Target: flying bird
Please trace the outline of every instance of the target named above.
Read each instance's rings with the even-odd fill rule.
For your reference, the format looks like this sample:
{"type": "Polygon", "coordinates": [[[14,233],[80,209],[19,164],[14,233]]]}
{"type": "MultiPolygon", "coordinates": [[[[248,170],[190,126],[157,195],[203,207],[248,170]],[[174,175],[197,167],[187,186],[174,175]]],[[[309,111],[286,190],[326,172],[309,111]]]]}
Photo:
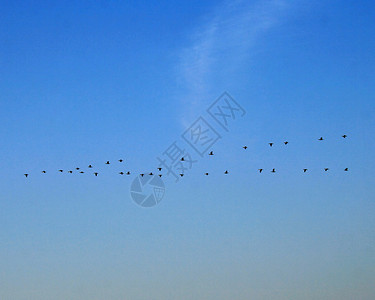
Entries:
{"type": "Polygon", "coordinates": [[[109,165],[110,163],[108,160],[105,164],[109,165]]]}
{"type": "Polygon", "coordinates": [[[271,172],[274,173],[276,172],[274,167],[271,172]]]}
{"type": "Polygon", "coordinates": [[[308,169],[303,169],[303,172],[306,173],[308,169]]]}
{"type": "Polygon", "coordinates": [[[208,174],[210,173],[205,173],[206,176],[210,175],[208,174]]]}
{"type": "Polygon", "coordinates": [[[121,163],[122,161],[123,163],[123,159],[122,159],[117,160],[121,163]]]}
{"type": "Polygon", "coordinates": [[[120,176],[121,175],[125,174],[123,172],[119,172],[120,176]]]}
{"type": "Polygon", "coordinates": [[[163,169],[160,167],[156,169],[160,170],[158,171],[161,171],[163,169]]]}
{"type": "Polygon", "coordinates": [[[23,175],[27,178],[29,174],[25,174],[23,175]]]}
{"type": "Polygon", "coordinates": [[[182,177],[185,175],[181,173],[182,174],[178,174],[182,177]]]}
{"type": "Polygon", "coordinates": [[[88,168],[92,168],[92,167],[91,163],[88,167],[88,168]]]}
{"type": "Polygon", "coordinates": [[[98,176],[98,173],[96,172],[93,174],[96,176],[98,176]]]}
{"type": "Polygon", "coordinates": [[[63,171],[64,170],[60,170],[58,171],[62,173],[63,171]]]}
{"type": "Polygon", "coordinates": [[[214,155],[214,154],[212,150],[209,154],[210,155],[214,155]]]}
{"type": "Polygon", "coordinates": [[[46,173],[46,171],[42,171],[42,173],[46,173]]]}
{"type": "Polygon", "coordinates": [[[248,147],[247,146],[243,146],[244,149],[246,150],[248,147]]]}
{"type": "Polygon", "coordinates": [[[71,171],[68,171],[68,173],[72,173],[74,171],[69,170],[71,171]]]}
{"type": "Polygon", "coordinates": [[[262,174],[263,169],[258,169],[260,174],[261,172],[262,174]]]}
{"type": "Polygon", "coordinates": [[[140,174],[141,177],[145,176],[143,175],[145,174],[140,174]]]}
{"type": "Polygon", "coordinates": [[[269,143],[270,147],[274,146],[273,145],[273,143],[269,143]]]}
{"type": "Polygon", "coordinates": [[[330,169],[328,168],[323,169],[326,171],[327,171],[330,169]]]}
{"type": "Polygon", "coordinates": [[[179,160],[184,161],[185,161],[184,157],[183,157],[179,160]]]}
{"type": "Polygon", "coordinates": [[[76,170],[79,170],[81,168],[77,167],[76,170]]]}
{"type": "Polygon", "coordinates": [[[154,174],[151,172],[148,174],[152,176],[154,174]]]}
{"type": "Polygon", "coordinates": [[[130,174],[129,170],[126,174],[126,175],[130,175],[130,174]]]}
{"type": "Polygon", "coordinates": [[[286,145],[290,142],[287,141],[285,141],[284,144],[286,145]]]}
{"type": "Polygon", "coordinates": [[[348,168],[345,168],[344,171],[348,171],[348,168]]]}
{"type": "Polygon", "coordinates": [[[160,177],[162,177],[162,174],[157,175],[160,177]]]}
{"type": "Polygon", "coordinates": [[[322,141],[324,140],[323,137],[321,137],[317,140],[322,141]]]}
{"type": "Polygon", "coordinates": [[[80,171],[81,174],[85,173],[83,172],[85,171],[80,171]]]}
{"type": "Polygon", "coordinates": [[[348,136],[344,134],[342,137],[345,138],[348,136]]]}
{"type": "Polygon", "coordinates": [[[228,174],[228,173],[227,169],[224,173],[224,174],[228,174]]]}

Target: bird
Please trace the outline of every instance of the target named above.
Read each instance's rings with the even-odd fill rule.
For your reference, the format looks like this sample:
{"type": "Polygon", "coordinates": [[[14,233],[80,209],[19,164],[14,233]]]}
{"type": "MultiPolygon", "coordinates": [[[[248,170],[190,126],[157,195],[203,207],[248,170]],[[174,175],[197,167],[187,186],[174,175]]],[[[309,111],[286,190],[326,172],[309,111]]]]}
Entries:
{"type": "Polygon", "coordinates": [[[156,169],[160,170],[158,171],[161,171],[163,169],[160,167],[156,169]]]}
{"type": "Polygon", "coordinates": [[[93,174],[96,176],[99,174],[96,172],[93,174]]]}
{"type": "Polygon", "coordinates": [[[42,173],[46,173],[46,171],[42,171],[42,173]]]}
{"type": "Polygon", "coordinates": [[[348,136],[344,134],[342,137],[345,138],[348,136]]]}
{"type": "Polygon", "coordinates": [[[129,170],[126,174],[126,175],[130,175],[130,174],[129,170]]]}
{"type": "Polygon", "coordinates": [[[178,175],[182,176],[180,177],[183,177],[185,175],[182,173],[178,175]]]}
{"type": "Polygon", "coordinates": [[[183,157],[179,160],[184,161],[185,161],[184,157],[183,157]]]}
{"type": "Polygon", "coordinates": [[[83,172],[85,171],[80,171],[81,174],[85,173],[83,172]]]}
{"type": "Polygon", "coordinates": [[[122,159],[117,160],[121,163],[122,161],[123,163],[123,159],[122,159]]]}
{"type": "Polygon", "coordinates": [[[92,167],[91,163],[88,167],[88,168],[92,168],[92,167]]]}
{"type": "Polygon", "coordinates": [[[79,170],[81,168],[77,167],[76,170],[79,170]]]}
{"type": "Polygon", "coordinates": [[[276,172],[274,167],[271,172],[274,173],[276,172]]]}
{"type": "Polygon", "coordinates": [[[151,176],[154,174],[151,172],[148,174],[151,176]]]}
{"type": "Polygon", "coordinates": [[[72,173],[74,171],[69,170],[71,171],[68,171],[68,173],[72,173]]]}
{"type": "Polygon", "coordinates": [[[228,174],[228,173],[227,169],[224,173],[224,174],[228,174]]]}
{"type": "Polygon", "coordinates": [[[286,145],[290,142],[287,141],[285,141],[284,144],[286,145]]]}
{"type": "Polygon", "coordinates": [[[214,155],[212,150],[209,154],[210,155],[214,155]]]}
{"type": "Polygon", "coordinates": [[[273,143],[269,143],[270,147],[274,146],[273,145],[273,143]]]}
{"type": "Polygon", "coordinates": [[[205,173],[206,176],[210,175],[208,174],[210,173],[205,173]]]}
{"type": "Polygon", "coordinates": [[[27,178],[29,174],[25,174],[23,175],[27,178]]]}
{"type": "Polygon", "coordinates": [[[125,174],[123,172],[119,172],[120,176],[121,175],[125,174]]]}
{"type": "Polygon", "coordinates": [[[323,137],[321,137],[317,140],[322,141],[324,140],[323,137]]]}
{"type": "Polygon", "coordinates": [[[145,174],[140,174],[141,177],[145,176],[143,175],[145,174]]]}
{"type": "Polygon", "coordinates": [[[330,168],[325,168],[324,171],[328,171],[329,169],[330,168]]]}
{"type": "Polygon", "coordinates": [[[109,165],[110,163],[108,160],[105,164],[109,165]]]}
{"type": "Polygon", "coordinates": [[[348,171],[348,168],[345,168],[344,171],[348,171]]]}
{"type": "Polygon", "coordinates": [[[262,174],[263,169],[258,169],[260,174],[261,172],[262,174]]]}
{"type": "Polygon", "coordinates": [[[160,177],[162,177],[162,174],[157,175],[160,177]]]}
{"type": "Polygon", "coordinates": [[[306,172],[307,172],[308,169],[303,169],[304,174],[306,172]]]}
{"type": "Polygon", "coordinates": [[[58,171],[62,173],[63,171],[64,170],[60,170],[58,171]]]}
{"type": "Polygon", "coordinates": [[[248,147],[247,146],[243,146],[244,149],[246,150],[248,147]]]}

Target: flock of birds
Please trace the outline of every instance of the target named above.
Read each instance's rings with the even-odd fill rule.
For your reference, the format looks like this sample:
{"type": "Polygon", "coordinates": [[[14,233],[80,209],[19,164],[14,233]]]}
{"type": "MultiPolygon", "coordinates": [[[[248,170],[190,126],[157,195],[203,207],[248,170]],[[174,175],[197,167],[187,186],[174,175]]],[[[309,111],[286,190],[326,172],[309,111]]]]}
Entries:
{"type": "MultiPolygon", "coordinates": [[[[126,173],[121,171],[118,175],[130,175],[131,173],[132,172],[128,171],[126,173]]],[[[74,169],[81,174],[82,174],[86,173],[78,167],[74,169]]],[[[272,148],[274,144],[275,143],[271,142],[267,144],[272,148]]],[[[110,165],[111,163],[110,161],[106,161],[104,165],[110,165]]],[[[301,170],[305,173],[309,170],[307,168],[305,168],[301,170]]],[[[321,137],[317,140],[322,142],[325,138],[321,137]]],[[[213,151],[210,151],[208,155],[210,156],[214,155],[213,151]]],[[[260,172],[258,173],[261,173],[265,170],[261,168],[257,170],[260,172]]],[[[270,171],[272,173],[276,173],[276,169],[274,168],[270,171]]],[[[97,176],[100,174],[97,172],[93,172],[93,175],[97,176]]],[[[121,163],[125,160],[119,158],[118,162],[121,163]]],[[[161,166],[156,169],[160,172],[162,171],[162,170],[161,166]]],[[[23,175],[27,178],[29,176],[28,172],[23,175]]],[[[346,139],[348,135],[344,134],[342,138],[346,139]]],[[[289,143],[288,141],[284,141],[284,145],[288,145],[289,143]]],[[[248,147],[246,145],[242,147],[245,151],[248,147]]],[[[181,157],[180,161],[185,161],[185,157],[181,157]]],[[[87,168],[91,169],[94,167],[90,164],[87,168]]],[[[330,170],[329,168],[324,168],[325,173],[326,172],[330,170]]],[[[45,174],[48,172],[44,169],[41,173],[45,174]]],[[[63,173],[64,171],[65,170],[59,169],[58,172],[63,173]]],[[[67,172],[71,174],[74,170],[68,170],[67,172]]],[[[145,173],[141,173],[140,176],[142,177],[146,175],[145,173]]],[[[349,168],[345,168],[344,171],[347,172],[349,171],[349,168]]],[[[228,170],[227,170],[223,173],[225,174],[229,174],[228,170]]],[[[207,176],[210,174],[207,172],[203,174],[207,176]]],[[[178,175],[182,177],[185,175],[182,173],[178,175]]],[[[148,175],[154,175],[151,171],[148,175]]],[[[159,177],[162,177],[162,174],[158,174],[159,177]]]]}

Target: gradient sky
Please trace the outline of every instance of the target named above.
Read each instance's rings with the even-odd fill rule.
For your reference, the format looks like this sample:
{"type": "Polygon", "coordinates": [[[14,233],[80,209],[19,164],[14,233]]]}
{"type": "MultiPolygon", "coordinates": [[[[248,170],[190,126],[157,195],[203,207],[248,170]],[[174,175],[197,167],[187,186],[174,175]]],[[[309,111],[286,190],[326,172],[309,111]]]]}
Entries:
{"type": "Polygon", "coordinates": [[[330,299],[375,299],[375,187],[374,183],[375,73],[375,2],[360,0],[285,1],[103,1],[0,1],[0,157],[0,300],[88,299],[174,299],[330,299]],[[120,171],[148,172],[155,169],[156,158],[200,116],[207,117],[206,108],[225,91],[229,92],[246,110],[246,115],[233,123],[228,133],[216,127],[223,137],[213,148],[215,156],[201,158],[189,173],[177,184],[165,177],[166,195],[159,205],[147,209],[136,206],[129,193],[132,177],[116,175],[120,171]],[[57,169],[85,168],[92,163],[101,174],[58,174],[57,169]],[[125,158],[125,166],[103,163],[125,158]],[[258,174],[257,168],[265,168],[265,173],[258,174]],[[325,137],[324,143],[316,140],[321,136],[325,137]]]}

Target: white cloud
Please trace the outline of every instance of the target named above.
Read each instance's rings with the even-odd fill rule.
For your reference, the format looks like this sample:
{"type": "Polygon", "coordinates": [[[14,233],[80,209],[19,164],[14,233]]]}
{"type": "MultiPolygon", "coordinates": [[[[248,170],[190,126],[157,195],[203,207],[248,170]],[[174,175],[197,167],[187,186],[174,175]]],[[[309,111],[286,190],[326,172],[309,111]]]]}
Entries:
{"type": "Polygon", "coordinates": [[[280,20],[287,7],[286,2],[281,0],[262,1],[255,2],[245,1],[229,1],[216,8],[209,21],[200,26],[191,36],[191,45],[182,51],[180,64],[178,68],[178,79],[183,88],[181,99],[184,104],[184,116],[182,120],[184,126],[202,111],[217,96],[226,89],[225,83],[243,63],[249,59],[251,50],[259,36],[277,24],[280,20]]]}

